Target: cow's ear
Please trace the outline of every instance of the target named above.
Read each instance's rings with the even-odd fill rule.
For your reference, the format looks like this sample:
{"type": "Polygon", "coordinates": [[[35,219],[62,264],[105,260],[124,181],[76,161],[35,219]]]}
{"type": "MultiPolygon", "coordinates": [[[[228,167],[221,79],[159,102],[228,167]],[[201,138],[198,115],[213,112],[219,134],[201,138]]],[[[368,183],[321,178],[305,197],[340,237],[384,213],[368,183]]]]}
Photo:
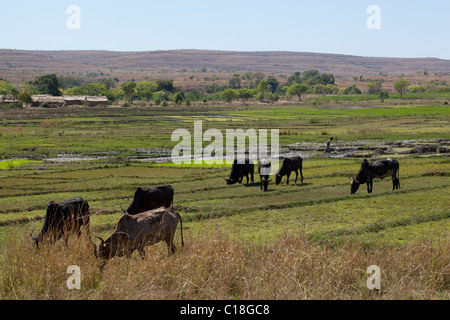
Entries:
{"type": "Polygon", "coordinates": [[[141,192],[142,190],[142,188],[141,187],[137,187],[136,191],[141,192]]]}

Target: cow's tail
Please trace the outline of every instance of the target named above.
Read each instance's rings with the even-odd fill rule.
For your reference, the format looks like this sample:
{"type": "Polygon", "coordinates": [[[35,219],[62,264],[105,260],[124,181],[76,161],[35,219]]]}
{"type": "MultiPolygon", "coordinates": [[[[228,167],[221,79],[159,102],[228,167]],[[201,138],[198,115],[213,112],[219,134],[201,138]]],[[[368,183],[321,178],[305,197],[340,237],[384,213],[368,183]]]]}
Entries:
{"type": "Polygon", "coordinates": [[[182,219],[180,214],[178,214],[178,216],[180,220],[180,225],[181,241],[181,246],[184,247],[183,232],[182,223],[182,219]]]}

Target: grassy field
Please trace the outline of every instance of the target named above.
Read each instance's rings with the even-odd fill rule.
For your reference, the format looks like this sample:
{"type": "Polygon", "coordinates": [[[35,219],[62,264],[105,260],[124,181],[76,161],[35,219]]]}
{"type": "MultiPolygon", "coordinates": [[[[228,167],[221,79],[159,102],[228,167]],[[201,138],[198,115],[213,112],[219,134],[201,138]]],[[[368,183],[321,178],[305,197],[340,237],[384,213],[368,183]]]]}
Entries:
{"type": "Polygon", "coordinates": [[[193,120],[203,120],[203,130],[210,128],[279,128],[282,146],[302,142],[324,144],[329,136],[339,137],[340,144],[362,141],[372,142],[419,141],[424,143],[438,139],[450,139],[449,107],[431,104],[372,107],[365,105],[360,108],[312,106],[270,106],[150,108],[46,109],[0,111],[0,155],[6,159],[37,159],[43,162],[26,162],[0,170],[0,298],[6,299],[450,299],[450,199],[450,159],[439,154],[420,155],[393,153],[400,163],[401,190],[392,191],[391,179],[376,180],[370,195],[362,185],[356,195],[350,195],[349,176],[355,176],[361,164],[361,157],[326,157],[318,153],[303,160],[304,183],[285,185],[285,177],[280,185],[270,184],[268,192],[259,191],[259,177],[255,174],[255,183],[227,186],[223,179],[229,172],[228,166],[179,166],[142,160],[149,157],[167,155],[175,143],[169,138],[175,128],[193,129],[193,120]],[[183,218],[185,248],[181,250],[178,230],[175,243],[180,251],[169,258],[164,244],[148,247],[145,261],[136,254],[131,259],[115,258],[101,272],[88,240],[73,238],[68,247],[61,243],[35,251],[28,232],[38,233],[47,203],[80,196],[88,200],[91,210],[91,235],[106,237],[112,232],[121,213],[120,206],[127,208],[137,186],[151,186],[170,183],[175,191],[174,206],[183,218]],[[380,265],[382,289],[375,292],[366,288],[367,266],[380,265]],[[66,269],[70,265],[79,265],[82,273],[82,290],[68,290],[66,269]],[[44,161],[46,157],[59,157],[74,161],[44,161]],[[82,157],[104,157],[81,161],[82,157]]]}

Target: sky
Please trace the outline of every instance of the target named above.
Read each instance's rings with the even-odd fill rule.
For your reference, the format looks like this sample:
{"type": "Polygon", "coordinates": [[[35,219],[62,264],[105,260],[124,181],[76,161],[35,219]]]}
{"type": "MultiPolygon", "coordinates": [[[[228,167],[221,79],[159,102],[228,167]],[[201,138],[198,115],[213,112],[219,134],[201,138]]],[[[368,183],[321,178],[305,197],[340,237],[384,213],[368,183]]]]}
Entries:
{"type": "Polygon", "coordinates": [[[294,0],[231,0],[225,1],[207,0],[174,0],[170,1],[138,0],[116,1],[93,0],[11,1],[1,0],[0,35],[0,49],[52,50],[91,50],[140,51],[186,49],[200,49],[238,51],[285,51],[331,53],[377,57],[432,57],[450,60],[450,0],[444,0],[340,0],[318,0],[314,1],[294,0]],[[70,6],[77,6],[78,11],[67,11],[70,6]],[[367,11],[370,6],[377,6],[375,11],[367,11]]]}

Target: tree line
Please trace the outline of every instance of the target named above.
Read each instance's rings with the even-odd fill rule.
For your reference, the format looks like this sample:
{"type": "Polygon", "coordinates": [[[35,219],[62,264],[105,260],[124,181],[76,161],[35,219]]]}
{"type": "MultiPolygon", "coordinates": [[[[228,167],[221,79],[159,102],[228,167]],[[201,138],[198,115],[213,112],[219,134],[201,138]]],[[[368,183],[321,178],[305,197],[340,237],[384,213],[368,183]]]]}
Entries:
{"type": "MultiPolygon", "coordinates": [[[[177,105],[184,102],[188,105],[193,101],[200,101],[221,100],[230,103],[234,100],[241,100],[245,105],[248,100],[255,99],[262,101],[275,102],[282,96],[290,99],[294,97],[300,101],[302,100],[302,95],[307,93],[320,94],[332,94],[356,95],[364,93],[354,84],[340,90],[335,84],[334,74],[322,73],[315,69],[310,69],[302,72],[296,72],[290,75],[280,75],[279,79],[274,76],[267,76],[261,72],[234,73],[226,84],[209,84],[198,90],[184,91],[179,87],[175,87],[173,80],[160,79],[153,81],[148,80],[137,82],[133,80],[119,84],[120,79],[101,78],[94,82],[87,82],[80,78],[72,76],[59,76],[55,74],[49,74],[37,77],[33,80],[23,84],[23,89],[20,91],[12,84],[0,79],[0,95],[13,95],[21,102],[30,103],[32,94],[49,94],[54,96],[71,95],[106,96],[111,104],[125,100],[128,105],[135,100],[139,100],[158,105],[167,105],[170,100],[177,105]]],[[[414,93],[429,92],[443,92],[450,91],[450,87],[445,81],[431,80],[425,85],[411,85],[408,80],[401,78],[394,83],[394,89],[399,93],[401,98],[406,91],[414,93]]],[[[378,95],[382,102],[389,97],[388,91],[382,88],[385,79],[366,79],[367,95],[378,95]]]]}

